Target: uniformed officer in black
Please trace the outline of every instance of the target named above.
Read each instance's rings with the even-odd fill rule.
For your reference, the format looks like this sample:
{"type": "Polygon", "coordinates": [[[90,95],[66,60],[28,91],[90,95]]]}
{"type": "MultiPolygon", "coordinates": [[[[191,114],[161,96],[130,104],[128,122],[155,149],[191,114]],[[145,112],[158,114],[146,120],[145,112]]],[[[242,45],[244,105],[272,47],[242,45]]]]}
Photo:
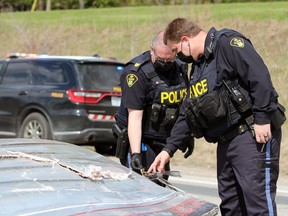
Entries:
{"type": "Polygon", "coordinates": [[[233,30],[225,29],[218,31],[213,27],[207,33],[194,23],[184,18],[177,18],[167,25],[164,35],[164,42],[177,54],[178,58],[187,63],[192,63],[190,94],[191,98],[184,101],[178,118],[163,150],[155,159],[148,172],[164,171],[164,165],[182,145],[182,140],[192,132],[196,138],[204,137],[208,142],[217,142],[217,174],[219,195],[222,201],[220,205],[221,214],[230,216],[247,215],[270,215],[277,215],[276,202],[275,204],[276,187],[279,171],[279,160],[281,136],[281,125],[285,118],[284,112],[279,111],[281,107],[277,100],[278,96],[272,84],[269,72],[263,61],[249,40],[241,34],[233,30]]]}
{"type": "MultiPolygon", "coordinates": [[[[187,76],[182,67],[183,63],[175,59],[175,55],[163,42],[163,32],[159,32],[153,40],[149,50],[134,58],[126,64],[120,79],[122,94],[120,109],[116,116],[117,125],[122,129],[127,129],[130,146],[130,154],[119,157],[122,164],[128,167],[132,167],[135,171],[143,170],[147,170],[154,160],[156,156],[162,149],[177,118],[180,106],[184,98],[187,94],[187,76]]],[[[187,157],[192,153],[193,147],[193,139],[187,149],[182,149],[187,153],[185,157],[187,157]]],[[[122,148],[123,140],[118,144],[122,148]]],[[[169,170],[169,165],[168,163],[165,170],[169,170]]]]}

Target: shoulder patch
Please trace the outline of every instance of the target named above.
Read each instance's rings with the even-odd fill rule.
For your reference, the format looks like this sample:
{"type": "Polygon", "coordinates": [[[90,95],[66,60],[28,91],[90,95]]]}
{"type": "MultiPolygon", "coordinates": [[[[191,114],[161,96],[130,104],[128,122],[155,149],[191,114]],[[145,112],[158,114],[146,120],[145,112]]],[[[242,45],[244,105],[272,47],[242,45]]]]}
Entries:
{"type": "Polygon", "coordinates": [[[136,67],[138,67],[142,64],[138,62],[133,65],[136,67]]]}
{"type": "Polygon", "coordinates": [[[231,39],[230,44],[230,46],[232,46],[240,48],[244,48],[245,44],[244,45],[244,40],[242,38],[238,37],[233,37],[235,38],[231,39]]]}
{"type": "Polygon", "coordinates": [[[138,81],[138,77],[134,74],[128,74],[126,77],[126,81],[128,86],[131,87],[138,81]]]}

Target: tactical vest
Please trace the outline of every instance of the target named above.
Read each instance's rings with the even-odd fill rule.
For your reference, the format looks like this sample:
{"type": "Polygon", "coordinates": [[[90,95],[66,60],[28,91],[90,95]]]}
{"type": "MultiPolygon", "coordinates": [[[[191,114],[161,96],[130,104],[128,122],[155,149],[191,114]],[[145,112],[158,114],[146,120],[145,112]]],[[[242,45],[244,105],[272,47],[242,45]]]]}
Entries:
{"type": "MultiPolygon", "coordinates": [[[[225,87],[222,82],[219,83],[217,75],[217,64],[215,54],[217,43],[222,34],[230,34],[232,30],[224,29],[219,31],[213,30],[211,36],[211,44],[204,51],[205,59],[203,57],[201,64],[194,64],[192,69],[193,73],[190,82],[189,96],[187,109],[185,111],[187,123],[197,139],[204,136],[208,140],[218,137],[227,132],[232,127],[239,122],[242,117],[231,100],[225,87]]],[[[238,80],[237,79],[229,81],[230,84],[238,87],[238,80]]]]}
{"type": "Polygon", "coordinates": [[[165,142],[166,138],[170,135],[170,132],[177,118],[179,111],[180,106],[184,98],[187,94],[187,90],[188,80],[181,64],[180,61],[175,62],[175,70],[174,72],[178,81],[173,80],[169,80],[166,76],[156,73],[153,64],[151,63],[150,56],[149,52],[143,54],[142,62],[137,59],[131,60],[132,64],[138,63],[142,64],[140,65],[137,70],[142,70],[149,81],[151,82],[153,91],[147,96],[153,99],[147,103],[144,110],[143,121],[142,128],[143,126],[143,135],[144,139],[148,139],[157,140],[161,142],[165,142]]]}

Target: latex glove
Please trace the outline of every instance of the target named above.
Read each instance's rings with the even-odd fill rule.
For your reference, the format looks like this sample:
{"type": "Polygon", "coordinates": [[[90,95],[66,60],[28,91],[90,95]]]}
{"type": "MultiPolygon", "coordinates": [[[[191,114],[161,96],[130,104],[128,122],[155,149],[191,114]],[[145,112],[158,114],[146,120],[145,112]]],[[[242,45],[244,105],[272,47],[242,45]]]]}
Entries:
{"type": "Polygon", "coordinates": [[[192,156],[192,154],[194,150],[194,145],[195,141],[194,137],[191,137],[188,142],[188,143],[187,147],[181,152],[185,153],[184,156],[185,159],[189,157],[191,154],[192,156]]]}
{"type": "Polygon", "coordinates": [[[131,166],[133,170],[138,170],[138,171],[144,168],[142,164],[142,157],[140,153],[133,153],[131,156],[131,166]]]}

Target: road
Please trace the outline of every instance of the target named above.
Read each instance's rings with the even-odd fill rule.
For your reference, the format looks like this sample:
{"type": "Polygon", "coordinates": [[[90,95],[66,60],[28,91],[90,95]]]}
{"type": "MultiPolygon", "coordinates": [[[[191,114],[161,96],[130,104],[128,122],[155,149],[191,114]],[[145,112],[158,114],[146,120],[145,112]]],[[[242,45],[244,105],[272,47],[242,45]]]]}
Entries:
{"type": "MultiPolygon", "coordinates": [[[[215,204],[219,206],[220,202],[220,198],[218,197],[217,186],[217,182],[216,178],[214,174],[208,175],[201,175],[200,171],[198,175],[193,174],[193,176],[188,174],[187,170],[179,167],[174,166],[175,170],[181,170],[181,177],[175,177],[169,176],[169,182],[174,186],[184,191],[192,194],[199,197],[204,200],[215,204]]],[[[288,216],[288,186],[285,181],[282,185],[281,182],[278,182],[277,194],[276,198],[277,206],[277,210],[278,216],[288,216]]],[[[109,158],[117,162],[120,162],[117,158],[108,156],[109,158]]],[[[218,215],[221,216],[220,212],[218,215]]]]}
{"type": "MultiPolygon", "coordinates": [[[[170,181],[173,185],[182,190],[198,196],[204,200],[219,205],[220,201],[220,199],[218,196],[216,179],[213,178],[215,177],[199,176],[188,176],[182,175],[182,177],[181,178],[173,177],[169,177],[169,183],[170,181]]],[[[288,187],[280,185],[278,185],[277,194],[276,198],[277,206],[278,216],[287,216],[288,214],[288,187]]]]}

